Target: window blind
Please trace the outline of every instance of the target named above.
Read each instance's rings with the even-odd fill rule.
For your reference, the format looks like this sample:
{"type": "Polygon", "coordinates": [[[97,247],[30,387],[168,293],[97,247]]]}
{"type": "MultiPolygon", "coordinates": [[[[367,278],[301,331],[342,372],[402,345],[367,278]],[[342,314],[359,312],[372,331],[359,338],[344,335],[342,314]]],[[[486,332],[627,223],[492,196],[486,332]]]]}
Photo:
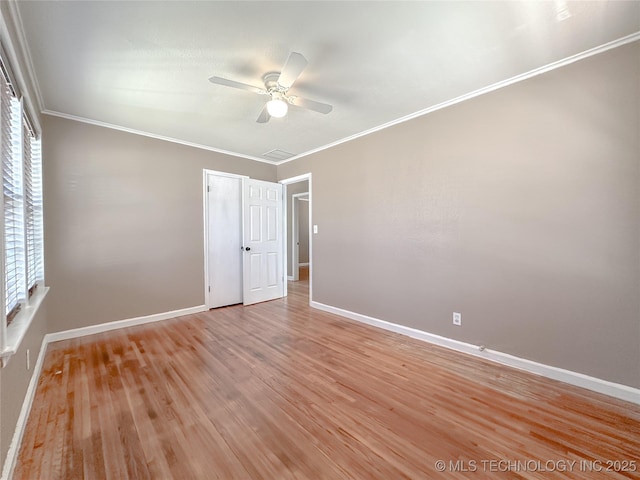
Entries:
{"type": "Polygon", "coordinates": [[[21,307],[25,299],[25,245],[22,164],[21,160],[22,154],[21,105],[4,77],[0,81],[0,115],[1,131],[0,152],[2,168],[3,186],[3,223],[4,249],[5,313],[8,324],[21,307]]]}
{"type": "Polygon", "coordinates": [[[26,286],[29,297],[33,294],[39,282],[43,277],[43,262],[42,253],[43,249],[42,218],[42,186],[40,141],[36,137],[26,116],[23,122],[23,155],[25,223],[26,249],[26,271],[27,281],[26,286]]]}

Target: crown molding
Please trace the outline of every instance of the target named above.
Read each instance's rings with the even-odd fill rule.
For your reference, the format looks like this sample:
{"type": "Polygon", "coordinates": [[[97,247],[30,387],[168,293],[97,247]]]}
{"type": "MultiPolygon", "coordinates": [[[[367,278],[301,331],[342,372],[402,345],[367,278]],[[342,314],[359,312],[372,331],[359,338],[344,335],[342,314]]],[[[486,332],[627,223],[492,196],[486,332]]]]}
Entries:
{"type": "Polygon", "coordinates": [[[310,155],[356,139],[405,122],[474,98],[514,84],[563,67],[601,53],[640,40],[640,31],[560,60],[493,84],[424,109],[378,126],[297,155],[288,159],[277,162],[276,165],[280,165],[297,160],[310,155]]]}
{"type": "MultiPolygon", "coordinates": [[[[2,28],[8,42],[8,47],[14,57],[18,51],[22,54],[30,83],[33,87],[36,97],[36,107],[40,113],[148,137],[223,154],[277,166],[294,161],[356,139],[454,105],[571,64],[576,62],[621,46],[640,40],[640,31],[549,64],[443,102],[372,128],[307,151],[281,161],[273,161],[262,158],[155,134],[148,132],[46,109],[39,85],[26,39],[22,21],[16,0],[8,0],[8,4],[12,25],[16,31],[19,50],[13,42],[3,19],[2,28]]],[[[17,74],[22,85],[25,79],[19,68],[17,74]]]]}
{"type": "Polygon", "coordinates": [[[276,165],[275,162],[260,158],[209,146],[165,136],[108,123],[64,113],[50,110],[45,110],[41,113],[48,115],[106,128],[165,141],[191,147],[214,152],[230,156],[241,158],[272,165],[276,165]]]}

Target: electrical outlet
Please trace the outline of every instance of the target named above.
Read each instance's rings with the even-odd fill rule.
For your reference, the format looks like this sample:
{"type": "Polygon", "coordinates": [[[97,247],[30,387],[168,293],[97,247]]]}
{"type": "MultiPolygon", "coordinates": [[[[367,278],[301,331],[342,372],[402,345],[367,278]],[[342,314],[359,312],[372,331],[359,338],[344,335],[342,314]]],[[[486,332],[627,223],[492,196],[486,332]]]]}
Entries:
{"type": "Polygon", "coordinates": [[[26,351],[26,369],[29,370],[30,370],[30,351],[28,348],[26,351]]]}
{"type": "Polygon", "coordinates": [[[457,326],[461,326],[461,315],[460,313],[454,312],[453,315],[453,324],[457,326]]]}

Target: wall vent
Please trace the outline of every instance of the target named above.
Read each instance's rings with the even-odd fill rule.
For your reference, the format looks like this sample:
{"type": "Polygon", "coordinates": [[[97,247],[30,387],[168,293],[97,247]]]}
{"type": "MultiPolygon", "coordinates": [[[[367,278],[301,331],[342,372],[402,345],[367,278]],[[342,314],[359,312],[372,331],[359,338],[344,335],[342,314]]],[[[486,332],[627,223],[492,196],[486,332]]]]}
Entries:
{"type": "Polygon", "coordinates": [[[265,158],[278,161],[287,159],[292,157],[296,155],[279,149],[274,149],[272,150],[267,152],[262,155],[265,158]]]}

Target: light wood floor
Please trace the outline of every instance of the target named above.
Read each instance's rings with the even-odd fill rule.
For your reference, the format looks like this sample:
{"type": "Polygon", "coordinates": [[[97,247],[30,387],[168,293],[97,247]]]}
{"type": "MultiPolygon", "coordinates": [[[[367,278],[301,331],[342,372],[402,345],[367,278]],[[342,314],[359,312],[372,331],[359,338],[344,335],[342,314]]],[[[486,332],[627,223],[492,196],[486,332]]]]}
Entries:
{"type": "Polygon", "coordinates": [[[288,298],[247,307],[235,306],[138,327],[52,344],[49,349],[20,452],[14,479],[201,479],[297,479],[560,478],[640,478],[640,440],[640,407],[353,322],[307,307],[307,281],[290,284],[288,298]]]}
{"type": "Polygon", "coordinates": [[[299,280],[302,281],[308,281],[309,277],[309,266],[299,267],[299,280]]]}

